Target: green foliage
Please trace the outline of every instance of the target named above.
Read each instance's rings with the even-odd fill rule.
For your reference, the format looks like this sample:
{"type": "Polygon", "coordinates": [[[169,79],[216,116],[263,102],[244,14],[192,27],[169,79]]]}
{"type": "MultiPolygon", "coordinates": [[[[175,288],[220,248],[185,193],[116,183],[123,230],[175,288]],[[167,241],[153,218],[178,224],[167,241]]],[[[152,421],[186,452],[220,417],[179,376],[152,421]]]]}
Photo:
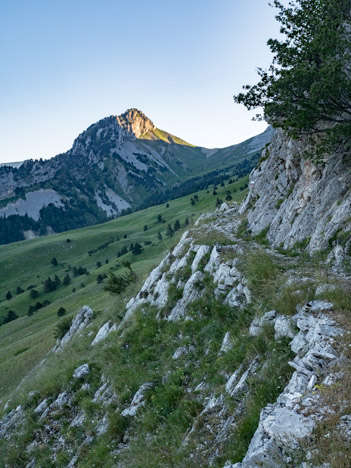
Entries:
{"type": "Polygon", "coordinates": [[[39,296],[39,292],[37,290],[33,289],[30,292],[30,298],[35,299],[39,296]]]}
{"type": "Polygon", "coordinates": [[[246,255],[244,268],[249,284],[249,288],[259,294],[265,295],[269,285],[274,283],[279,271],[279,267],[270,255],[263,251],[254,251],[246,255]]]}
{"type": "Polygon", "coordinates": [[[62,339],[64,336],[69,330],[72,323],[72,318],[68,318],[68,317],[64,319],[57,324],[55,329],[54,336],[57,339],[62,339]]]}
{"type": "Polygon", "coordinates": [[[64,307],[60,307],[57,312],[57,315],[60,317],[66,314],[66,309],[64,307]]]}
{"type": "Polygon", "coordinates": [[[349,0],[292,0],[286,7],[279,0],[274,0],[274,5],[278,10],[277,19],[281,25],[281,31],[285,36],[282,40],[270,39],[268,44],[273,54],[273,61],[268,70],[258,69],[260,80],[255,86],[244,86],[245,92],[233,97],[237,103],[243,103],[249,110],[263,106],[265,118],[275,126],[283,128],[295,137],[302,134],[324,134],[341,139],[349,138],[351,131],[350,105],[351,101],[350,66],[349,52],[350,48],[350,38],[349,31],[351,23],[349,0]]]}
{"type": "Polygon", "coordinates": [[[134,272],[131,270],[127,274],[118,276],[113,273],[110,273],[107,283],[104,289],[114,295],[118,295],[124,292],[130,284],[136,280],[136,276],[134,272]]]}
{"type": "Polygon", "coordinates": [[[268,226],[264,229],[261,232],[255,236],[253,236],[253,239],[257,242],[262,245],[268,246],[269,244],[267,237],[267,234],[270,228],[270,226],[268,226]]]}
{"type": "Polygon", "coordinates": [[[6,317],[3,319],[3,323],[1,324],[5,324],[10,322],[18,318],[18,316],[14,311],[10,310],[9,310],[6,317]]]}
{"type": "Polygon", "coordinates": [[[170,224],[167,225],[166,236],[171,237],[173,237],[174,233],[174,231],[171,226],[170,224]]]}

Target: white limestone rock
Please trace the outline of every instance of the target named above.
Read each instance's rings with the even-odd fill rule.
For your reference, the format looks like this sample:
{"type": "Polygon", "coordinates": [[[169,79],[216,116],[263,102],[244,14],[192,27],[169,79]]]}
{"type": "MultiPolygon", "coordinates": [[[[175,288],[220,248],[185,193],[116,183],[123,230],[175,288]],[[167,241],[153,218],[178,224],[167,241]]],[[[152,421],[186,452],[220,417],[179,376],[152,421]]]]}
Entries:
{"type": "Polygon", "coordinates": [[[103,406],[108,406],[111,402],[115,400],[116,396],[116,395],[111,386],[104,375],[102,377],[102,385],[97,389],[95,393],[92,401],[95,403],[99,403],[103,406]]]}
{"type": "MultiPolygon", "coordinates": [[[[347,226],[351,210],[351,176],[349,171],[345,171],[342,151],[327,156],[322,164],[317,164],[303,155],[309,150],[309,144],[307,140],[301,139],[297,141],[286,136],[283,131],[277,130],[268,149],[268,157],[253,170],[250,176],[249,193],[240,210],[241,213],[247,212],[250,231],[255,235],[268,227],[267,239],[275,246],[283,245],[284,250],[290,248],[297,242],[309,239],[307,249],[310,253],[329,247],[328,241],[341,229],[347,226]]],[[[341,254],[335,252],[332,260],[338,263],[341,254]]]]}
{"type": "Polygon", "coordinates": [[[201,245],[197,252],[195,257],[191,266],[192,272],[193,273],[195,273],[197,271],[199,264],[206,254],[209,252],[210,248],[209,246],[205,245],[201,245]]]}
{"type": "Polygon", "coordinates": [[[61,340],[58,339],[55,347],[53,352],[57,352],[64,348],[73,338],[78,332],[80,332],[89,324],[93,317],[93,310],[88,306],[83,306],[76,316],[73,320],[70,328],[61,340]]]}
{"type": "Polygon", "coordinates": [[[92,342],[92,346],[94,346],[105,339],[109,334],[117,329],[117,328],[116,324],[111,325],[111,323],[112,322],[108,321],[100,328],[93,341],[92,342]]]}
{"type": "Polygon", "coordinates": [[[183,356],[187,355],[190,353],[195,351],[195,347],[191,345],[187,346],[183,346],[178,348],[174,353],[172,357],[172,359],[176,360],[182,357],[183,356]]]}
{"type": "Polygon", "coordinates": [[[145,404],[145,393],[148,389],[152,388],[153,384],[149,383],[144,383],[138,390],[134,396],[130,405],[130,406],[125,409],[121,414],[122,416],[129,417],[134,417],[137,413],[140,407],[144,406],[145,404]]]}
{"type": "MultiPolygon", "coordinates": [[[[314,301],[311,303],[305,304],[293,318],[299,330],[290,346],[298,354],[291,363],[296,370],[282,393],[274,404],[267,405],[261,412],[259,425],[252,439],[247,452],[242,462],[234,465],[227,463],[225,467],[246,468],[272,467],[281,468],[289,465],[289,461],[286,457],[286,453],[297,448],[303,439],[307,439],[315,427],[316,421],[324,418],[323,411],[318,402],[319,398],[318,392],[312,392],[322,371],[324,376],[338,358],[337,352],[333,347],[336,338],[344,332],[324,312],[330,311],[331,305],[322,301],[314,301]],[[313,411],[304,412],[302,405],[313,408],[313,411]]],[[[330,377],[335,374],[330,373],[330,377]]]]}
{"type": "Polygon", "coordinates": [[[79,412],[72,421],[70,425],[70,427],[82,427],[86,419],[86,416],[84,410],[83,410],[79,412]]]}
{"type": "Polygon", "coordinates": [[[87,364],[84,364],[75,369],[73,374],[73,378],[78,379],[82,378],[88,375],[90,372],[89,364],[85,363],[87,364]]]}
{"type": "Polygon", "coordinates": [[[109,420],[108,415],[106,412],[105,415],[103,417],[98,423],[96,427],[96,432],[98,437],[106,433],[108,429],[109,425],[109,420]]]}
{"type": "Polygon", "coordinates": [[[169,321],[177,321],[186,316],[186,309],[188,305],[198,299],[203,295],[204,291],[202,284],[204,275],[201,271],[196,271],[189,279],[185,285],[182,298],[180,299],[172,310],[168,318],[169,321]]]}
{"type": "Polygon", "coordinates": [[[43,413],[47,408],[49,406],[48,399],[46,398],[35,408],[34,413],[37,414],[43,413]]]}
{"type": "Polygon", "coordinates": [[[275,309],[264,314],[262,317],[258,317],[253,320],[250,326],[249,331],[250,336],[259,336],[261,333],[265,325],[274,324],[277,316],[277,311],[276,313],[275,309]]]}
{"type": "Polygon", "coordinates": [[[296,334],[293,329],[293,322],[289,317],[283,316],[277,316],[274,322],[275,335],[275,339],[278,340],[285,337],[292,338],[296,335],[296,334]]]}
{"type": "Polygon", "coordinates": [[[12,432],[15,428],[19,426],[24,419],[24,412],[21,405],[17,406],[17,407],[7,414],[4,417],[0,422],[0,440],[4,438],[6,439],[10,436],[9,432],[11,431],[12,432]]]}
{"type": "Polygon", "coordinates": [[[232,345],[230,332],[228,330],[225,335],[222,342],[221,347],[219,351],[219,354],[222,354],[227,352],[232,349],[232,345]]]}

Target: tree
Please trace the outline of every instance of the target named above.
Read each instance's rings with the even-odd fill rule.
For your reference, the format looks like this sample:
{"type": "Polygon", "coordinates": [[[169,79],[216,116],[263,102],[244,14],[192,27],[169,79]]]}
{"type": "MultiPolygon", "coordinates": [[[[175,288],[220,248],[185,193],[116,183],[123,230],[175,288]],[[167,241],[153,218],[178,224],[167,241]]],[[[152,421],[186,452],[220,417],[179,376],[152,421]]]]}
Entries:
{"type": "MultiPolygon", "coordinates": [[[[281,32],[285,36],[283,40],[269,39],[268,44],[273,54],[273,61],[268,70],[258,69],[260,80],[255,86],[244,86],[244,92],[234,96],[235,102],[244,104],[249,110],[263,106],[263,117],[275,127],[282,127],[290,136],[297,137],[302,135],[319,136],[330,142],[342,141],[351,135],[351,82],[350,78],[351,68],[350,54],[351,42],[350,38],[351,12],[349,0],[291,0],[286,8],[279,0],[274,0],[274,6],[279,10],[276,19],[281,23],[281,32]]],[[[257,119],[263,118],[258,114],[257,119]]]]}
{"type": "Polygon", "coordinates": [[[144,231],[147,231],[148,229],[148,227],[145,223],[144,227],[144,231]]]}
{"type": "Polygon", "coordinates": [[[38,297],[39,296],[39,292],[37,290],[33,289],[30,292],[30,298],[34,299],[38,297]]]}
{"type": "Polygon", "coordinates": [[[162,241],[162,235],[160,231],[158,231],[157,238],[159,241],[162,241]]]}
{"type": "Polygon", "coordinates": [[[14,311],[10,310],[9,310],[6,317],[3,320],[3,324],[9,323],[10,322],[18,318],[18,316],[14,311]]]}
{"type": "Polygon", "coordinates": [[[161,214],[159,214],[157,218],[157,222],[160,223],[162,223],[164,221],[161,214]]]}
{"type": "Polygon", "coordinates": [[[142,253],[143,249],[143,248],[137,241],[134,246],[132,251],[133,255],[138,255],[142,253]]]}
{"type": "Polygon", "coordinates": [[[189,225],[189,221],[188,217],[186,217],[184,225],[185,227],[189,225]]]}
{"type": "Polygon", "coordinates": [[[191,204],[192,206],[195,205],[195,201],[192,197],[191,199],[191,204]]]}
{"type": "Polygon", "coordinates": [[[66,285],[70,284],[71,280],[70,275],[67,273],[64,277],[62,283],[64,286],[68,286],[66,285]]]}
{"type": "Polygon", "coordinates": [[[12,298],[12,295],[10,291],[8,291],[6,295],[6,299],[9,300],[12,298]]]}
{"type": "Polygon", "coordinates": [[[181,229],[181,225],[179,219],[177,219],[174,224],[173,230],[175,231],[173,232],[179,231],[177,230],[181,229]]]}
{"type": "Polygon", "coordinates": [[[58,264],[57,260],[54,256],[51,261],[51,264],[56,267],[58,264]]]}
{"type": "Polygon", "coordinates": [[[54,280],[57,286],[61,285],[61,281],[59,277],[56,275],[54,276],[54,280]]]}
{"type": "Polygon", "coordinates": [[[103,282],[103,276],[102,274],[98,274],[97,279],[97,284],[99,284],[103,282]]]}
{"type": "Polygon", "coordinates": [[[217,197],[216,203],[216,207],[218,208],[222,205],[223,201],[222,199],[218,198],[217,197]]]}
{"type": "Polygon", "coordinates": [[[16,294],[18,295],[23,293],[24,291],[19,285],[16,289],[16,294]]]}
{"type": "Polygon", "coordinates": [[[96,268],[100,268],[102,265],[101,261],[97,261],[96,264],[96,268]]]}
{"type": "Polygon", "coordinates": [[[174,232],[170,224],[168,224],[166,232],[166,234],[168,237],[172,237],[174,234],[174,232]]]}
{"type": "Polygon", "coordinates": [[[60,317],[66,314],[66,309],[64,307],[60,307],[57,312],[57,315],[60,317]]]}
{"type": "Polygon", "coordinates": [[[51,292],[56,290],[57,289],[57,285],[49,276],[44,282],[44,291],[47,292],[51,292]]]}

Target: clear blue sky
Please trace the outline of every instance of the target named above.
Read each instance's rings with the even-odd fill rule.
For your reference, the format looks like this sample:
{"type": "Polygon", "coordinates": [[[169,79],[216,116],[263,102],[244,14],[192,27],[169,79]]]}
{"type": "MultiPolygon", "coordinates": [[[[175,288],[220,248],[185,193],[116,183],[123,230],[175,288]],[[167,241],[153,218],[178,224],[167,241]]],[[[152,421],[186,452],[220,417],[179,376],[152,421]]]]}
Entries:
{"type": "Polygon", "coordinates": [[[51,157],[70,148],[76,136],[97,120],[112,114],[117,115],[132,107],[140,108],[160,128],[168,131],[194,144],[209,147],[223,147],[239,142],[264,130],[265,123],[252,122],[250,113],[243,107],[234,104],[232,96],[241,90],[241,85],[257,81],[256,67],[269,65],[271,57],[266,42],[269,37],[277,36],[279,27],[274,18],[275,11],[268,6],[268,0],[110,0],[0,0],[0,163],[31,158],[51,157]]]}

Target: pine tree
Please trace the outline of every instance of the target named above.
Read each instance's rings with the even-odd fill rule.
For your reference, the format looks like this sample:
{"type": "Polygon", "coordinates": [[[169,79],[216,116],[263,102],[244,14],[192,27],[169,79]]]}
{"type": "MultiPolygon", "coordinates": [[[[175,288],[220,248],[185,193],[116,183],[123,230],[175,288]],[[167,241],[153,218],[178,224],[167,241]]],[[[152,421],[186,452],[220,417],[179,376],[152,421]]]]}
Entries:
{"type": "Polygon", "coordinates": [[[166,234],[168,237],[172,237],[174,234],[174,232],[170,224],[168,224],[166,232],[166,234]]]}
{"type": "Polygon", "coordinates": [[[179,231],[177,230],[181,229],[181,225],[179,219],[177,219],[174,224],[173,230],[175,231],[173,232],[179,231]]]}
{"type": "Polygon", "coordinates": [[[162,236],[160,231],[158,231],[157,238],[159,241],[162,241],[162,236]]]}
{"type": "Polygon", "coordinates": [[[34,299],[38,297],[39,296],[39,292],[37,290],[33,289],[30,292],[30,298],[34,299]]]}
{"type": "Polygon", "coordinates": [[[60,307],[57,312],[57,315],[60,317],[66,314],[66,309],[64,307],[60,307]]]}
{"type": "Polygon", "coordinates": [[[6,295],[6,299],[9,300],[12,298],[12,295],[10,291],[8,291],[6,295]]]}
{"type": "Polygon", "coordinates": [[[66,285],[70,284],[71,280],[70,275],[67,273],[63,279],[63,282],[62,282],[64,286],[68,286],[66,285]]]}

